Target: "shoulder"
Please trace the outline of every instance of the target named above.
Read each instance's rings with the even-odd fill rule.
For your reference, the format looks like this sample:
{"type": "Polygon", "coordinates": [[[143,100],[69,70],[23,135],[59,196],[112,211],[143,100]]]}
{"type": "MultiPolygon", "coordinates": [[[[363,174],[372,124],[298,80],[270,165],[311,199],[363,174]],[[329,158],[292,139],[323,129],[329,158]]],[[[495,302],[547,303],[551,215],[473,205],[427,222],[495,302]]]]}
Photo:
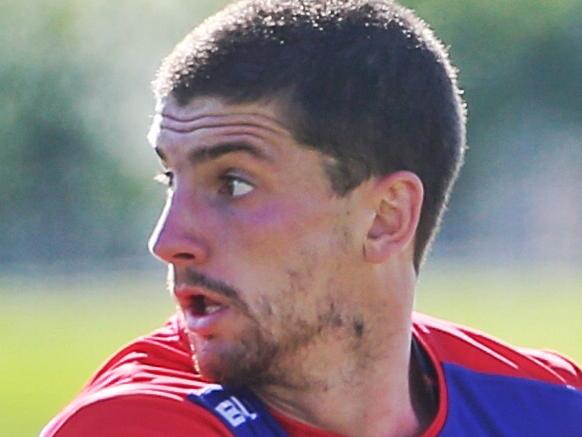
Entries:
{"type": "Polygon", "coordinates": [[[41,437],[97,436],[112,437],[126,437],[209,436],[227,436],[225,428],[215,416],[187,399],[187,394],[206,385],[194,372],[189,348],[178,321],[174,318],[162,328],[129,344],[113,356],[98,370],[78,397],[47,425],[41,437]]]}
{"type": "Polygon", "coordinates": [[[483,435],[484,430],[489,435],[521,435],[536,436],[559,435],[576,435],[582,425],[582,374],[577,366],[569,360],[551,352],[537,351],[512,346],[484,333],[452,323],[415,313],[413,327],[414,335],[430,357],[438,376],[439,412],[434,427],[440,431],[439,435],[483,435]]]}
{"type": "Polygon", "coordinates": [[[229,435],[220,421],[210,413],[199,407],[186,401],[153,393],[138,392],[128,393],[105,390],[97,395],[84,397],[71,404],[43,430],[40,437],[73,437],[77,436],[94,437],[100,436],[105,437],[185,437],[194,435],[201,436],[216,437],[229,435]]]}
{"type": "Polygon", "coordinates": [[[550,383],[569,385],[582,390],[582,371],[573,361],[555,352],[530,349],[514,346],[480,331],[447,321],[441,320],[415,312],[414,316],[413,327],[416,336],[429,350],[438,362],[462,366],[474,371],[507,376],[529,378],[550,383]]]}

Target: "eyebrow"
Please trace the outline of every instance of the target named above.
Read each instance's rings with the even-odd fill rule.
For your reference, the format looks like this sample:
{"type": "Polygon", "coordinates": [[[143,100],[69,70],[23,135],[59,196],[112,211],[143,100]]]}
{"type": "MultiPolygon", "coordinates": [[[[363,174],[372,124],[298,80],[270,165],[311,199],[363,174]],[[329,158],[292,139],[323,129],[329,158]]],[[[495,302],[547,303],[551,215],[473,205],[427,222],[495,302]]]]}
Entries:
{"type": "MultiPolygon", "coordinates": [[[[196,165],[217,159],[225,155],[233,153],[242,152],[246,153],[260,160],[269,162],[273,161],[263,150],[247,142],[228,142],[226,143],[222,143],[212,146],[207,146],[199,147],[191,151],[188,155],[188,159],[191,164],[196,165]]],[[[166,158],[160,147],[156,146],[154,149],[162,162],[166,163],[166,158]]]]}

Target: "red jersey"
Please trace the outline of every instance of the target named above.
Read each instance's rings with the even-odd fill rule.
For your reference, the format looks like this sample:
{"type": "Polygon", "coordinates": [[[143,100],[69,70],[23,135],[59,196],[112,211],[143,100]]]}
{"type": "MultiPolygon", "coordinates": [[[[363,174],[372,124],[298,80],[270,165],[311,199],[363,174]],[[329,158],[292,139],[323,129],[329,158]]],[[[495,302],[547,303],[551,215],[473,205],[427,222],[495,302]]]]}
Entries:
{"type": "MultiPolygon", "coordinates": [[[[429,358],[434,371],[438,398],[438,413],[423,437],[442,436],[582,436],[582,373],[572,362],[552,353],[515,348],[476,331],[418,314],[413,315],[413,336],[429,358]]],[[[192,400],[192,395],[212,385],[195,373],[188,341],[178,318],[174,317],[161,329],[130,344],[115,355],[96,373],[76,399],[48,424],[41,437],[204,437],[233,436],[225,418],[192,400]]],[[[299,422],[273,410],[268,413],[288,436],[333,437],[337,435],[299,422]]]]}

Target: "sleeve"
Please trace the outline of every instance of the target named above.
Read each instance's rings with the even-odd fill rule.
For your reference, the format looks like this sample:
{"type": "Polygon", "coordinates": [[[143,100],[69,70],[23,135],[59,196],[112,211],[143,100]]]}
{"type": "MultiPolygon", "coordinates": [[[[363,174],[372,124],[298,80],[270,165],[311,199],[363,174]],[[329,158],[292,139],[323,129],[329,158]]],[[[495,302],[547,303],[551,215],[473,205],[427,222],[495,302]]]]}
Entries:
{"type": "Polygon", "coordinates": [[[142,395],[132,395],[108,398],[82,404],[73,405],[51,421],[41,433],[39,437],[178,437],[226,437],[230,435],[223,424],[213,415],[200,407],[193,404],[168,399],[142,395]]]}

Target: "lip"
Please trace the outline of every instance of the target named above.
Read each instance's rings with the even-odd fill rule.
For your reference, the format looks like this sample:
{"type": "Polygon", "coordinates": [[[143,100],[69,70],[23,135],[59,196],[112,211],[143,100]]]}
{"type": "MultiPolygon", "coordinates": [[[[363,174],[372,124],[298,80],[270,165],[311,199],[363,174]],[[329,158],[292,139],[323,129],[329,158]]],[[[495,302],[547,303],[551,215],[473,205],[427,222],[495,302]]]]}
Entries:
{"type": "Polygon", "coordinates": [[[182,309],[183,313],[185,325],[188,332],[204,338],[210,338],[217,334],[219,330],[221,322],[232,310],[230,307],[224,307],[211,314],[201,315],[194,314],[190,309],[182,309]]]}
{"type": "Polygon", "coordinates": [[[219,327],[220,321],[226,317],[232,310],[226,299],[218,294],[205,289],[186,285],[178,285],[174,287],[173,293],[182,311],[186,328],[190,332],[203,337],[209,337],[216,333],[219,327]],[[212,303],[221,306],[216,312],[202,314],[196,310],[193,304],[194,299],[201,297],[210,300],[212,303]]]}

